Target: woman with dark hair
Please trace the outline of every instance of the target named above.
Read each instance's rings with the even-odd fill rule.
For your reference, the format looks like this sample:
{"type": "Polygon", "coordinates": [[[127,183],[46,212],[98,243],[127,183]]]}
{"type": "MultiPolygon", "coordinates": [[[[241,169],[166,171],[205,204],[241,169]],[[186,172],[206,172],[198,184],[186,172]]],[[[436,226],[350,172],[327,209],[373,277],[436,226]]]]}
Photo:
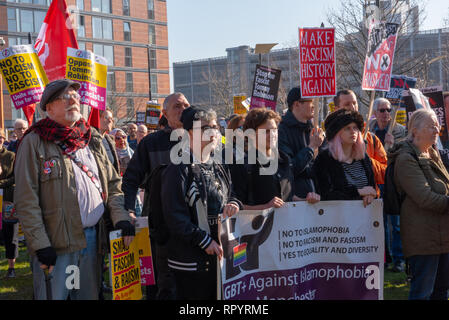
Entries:
{"type": "MultiPolygon", "coordinates": [[[[284,205],[284,202],[299,200],[299,198],[293,198],[294,193],[293,186],[293,170],[290,158],[283,152],[277,149],[277,134],[278,125],[281,119],[277,113],[271,110],[264,108],[254,108],[247,115],[243,127],[245,134],[248,138],[247,154],[245,156],[244,163],[230,165],[231,174],[235,192],[237,197],[243,204],[245,210],[259,210],[273,207],[278,208],[284,205]]],[[[311,192],[307,196],[306,200],[311,203],[317,203],[320,199],[319,195],[311,192]]]]}
{"type": "Polygon", "coordinates": [[[227,170],[211,157],[211,153],[219,143],[217,119],[216,113],[212,110],[205,110],[192,106],[183,111],[181,118],[184,130],[184,134],[188,136],[188,143],[182,150],[187,156],[189,163],[169,164],[163,171],[161,176],[162,182],[161,191],[164,216],[170,235],[168,242],[168,265],[175,277],[177,299],[184,300],[217,300],[217,289],[222,288],[216,284],[221,283],[217,277],[218,259],[223,257],[223,250],[218,239],[218,228],[219,214],[229,217],[237,213],[241,208],[241,203],[232,196],[231,181],[227,170]]]}
{"type": "Polygon", "coordinates": [[[363,117],[357,112],[341,109],[327,116],[325,123],[325,130],[328,141],[328,148],[320,152],[314,164],[313,169],[314,175],[316,179],[316,186],[323,200],[363,200],[365,207],[371,203],[377,195],[372,166],[371,161],[366,152],[362,134],[364,123],[363,117]]]}

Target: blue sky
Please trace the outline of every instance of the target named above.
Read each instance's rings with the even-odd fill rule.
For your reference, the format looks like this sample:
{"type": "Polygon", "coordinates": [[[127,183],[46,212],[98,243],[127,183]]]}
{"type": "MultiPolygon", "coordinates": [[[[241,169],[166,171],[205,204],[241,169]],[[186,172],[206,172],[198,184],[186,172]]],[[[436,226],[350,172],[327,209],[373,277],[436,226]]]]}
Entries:
{"type": "MultiPolygon", "coordinates": [[[[254,47],[256,43],[280,43],[273,49],[296,46],[298,27],[312,27],[317,26],[326,21],[327,12],[333,8],[337,8],[340,0],[167,0],[170,69],[174,62],[221,56],[226,56],[225,48],[243,45],[249,45],[254,47]]],[[[421,30],[436,29],[444,26],[443,18],[449,17],[449,0],[423,0],[419,2],[426,4],[427,19],[421,23],[421,30]]]]}

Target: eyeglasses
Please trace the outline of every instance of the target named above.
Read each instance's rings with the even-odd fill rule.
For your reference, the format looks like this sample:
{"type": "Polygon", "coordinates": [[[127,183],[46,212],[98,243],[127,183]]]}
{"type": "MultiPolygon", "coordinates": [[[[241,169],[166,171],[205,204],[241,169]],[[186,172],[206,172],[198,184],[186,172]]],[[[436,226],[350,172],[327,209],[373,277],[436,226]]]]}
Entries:
{"type": "Polygon", "coordinates": [[[78,100],[80,99],[80,95],[79,94],[75,92],[76,93],[70,94],[67,93],[62,95],[57,99],[68,100],[69,100],[73,98],[73,99],[78,100]]]}
{"type": "Polygon", "coordinates": [[[121,136],[117,136],[116,135],[115,140],[124,140],[127,138],[122,136],[121,136]]]}
{"type": "Polygon", "coordinates": [[[378,111],[381,113],[385,113],[386,112],[390,113],[391,111],[391,109],[379,109],[378,111]]]}

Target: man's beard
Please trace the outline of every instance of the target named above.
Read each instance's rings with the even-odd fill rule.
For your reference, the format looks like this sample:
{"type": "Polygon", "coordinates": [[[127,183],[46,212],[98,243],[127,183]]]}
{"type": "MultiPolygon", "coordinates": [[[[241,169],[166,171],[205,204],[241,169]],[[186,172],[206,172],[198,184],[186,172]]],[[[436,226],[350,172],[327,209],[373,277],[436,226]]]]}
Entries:
{"type": "Polygon", "coordinates": [[[72,113],[67,112],[72,108],[75,107],[80,108],[76,105],[72,105],[67,108],[66,109],[65,120],[72,122],[76,122],[80,120],[81,118],[82,117],[80,112],[72,113]]]}

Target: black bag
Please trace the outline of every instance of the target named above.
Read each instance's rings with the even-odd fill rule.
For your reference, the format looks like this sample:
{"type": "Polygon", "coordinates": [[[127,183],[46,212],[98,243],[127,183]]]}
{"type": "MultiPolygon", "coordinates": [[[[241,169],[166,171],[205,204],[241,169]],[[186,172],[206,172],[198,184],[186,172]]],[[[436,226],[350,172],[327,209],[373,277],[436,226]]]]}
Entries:
{"type": "MultiPolygon", "coordinates": [[[[388,165],[386,169],[385,176],[383,200],[383,213],[390,215],[400,215],[401,205],[405,198],[405,194],[399,192],[396,187],[394,180],[394,169],[395,161],[391,161],[388,165]]],[[[418,160],[416,154],[409,153],[415,158],[417,162],[418,160]]]]}

